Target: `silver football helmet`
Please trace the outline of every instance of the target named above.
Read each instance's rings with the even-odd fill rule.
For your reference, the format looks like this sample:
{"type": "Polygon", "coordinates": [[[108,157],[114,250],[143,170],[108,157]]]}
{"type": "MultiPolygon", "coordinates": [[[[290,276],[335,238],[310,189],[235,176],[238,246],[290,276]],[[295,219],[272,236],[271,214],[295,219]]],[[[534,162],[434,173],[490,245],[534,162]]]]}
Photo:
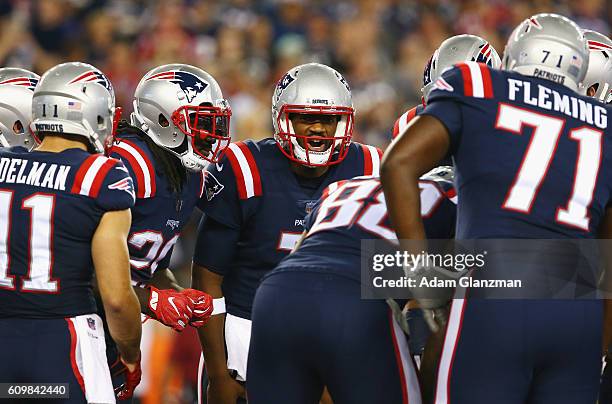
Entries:
{"type": "Polygon", "coordinates": [[[554,81],[576,91],[583,81],[589,64],[589,52],[585,38],[580,29],[572,20],[560,15],[543,13],[535,15],[525,20],[515,28],[506,45],[502,62],[503,69],[515,71],[522,74],[554,81]]]}
{"type": "Polygon", "coordinates": [[[450,68],[457,63],[469,61],[473,61],[486,64],[491,67],[497,69],[501,66],[501,60],[496,50],[484,39],[478,36],[466,34],[451,37],[442,42],[439,48],[433,54],[425,68],[423,78],[423,86],[422,91],[424,99],[426,102],[434,84],[444,71],[450,68]]]}
{"type": "Polygon", "coordinates": [[[113,134],[119,119],[121,108],[115,108],[115,100],[114,91],[109,80],[100,70],[89,64],[77,62],[70,62],[56,65],[44,73],[34,91],[32,101],[32,122],[30,127],[35,136],[42,132],[77,135],[86,138],[95,152],[102,153],[111,144],[113,134]]]}
{"type": "Polygon", "coordinates": [[[586,95],[588,89],[594,86],[595,93],[593,97],[605,103],[612,103],[612,40],[606,36],[595,31],[589,30],[583,30],[588,46],[590,52],[588,68],[583,83],[583,90],[586,95]]]}
{"type": "Polygon", "coordinates": [[[136,89],[134,97],[134,111],[131,116],[132,124],[143,130],[156,144],[178,157],[186,169],[193,171],[202,171],[210,162],[217,163],[231,140],[229,130],[231,111],[228,101],[224,99],[218,83],[211,75],[199,68],[185,64],[169,64],[154,68],[142,78],[136,89]]]}
{"type": "Polygon", "coordinates": [[[340,162],[346,157],[352,137],[354,122],[354,111],[350,87],[341,74],[332,68],[318,63],[309,63],[292,68],[280,79],[275,88],[272,98],[272,119],[275,132],[274,137],[283,153],[291,160],[311,167],[332,165],[340,162]],[[300,136],[295,133],[290,114],[325,115],[335,115],[338,120],[335,133],[332,141],[324,136],[300,136]],[[323,144],[324,150],[315,150],[320,148],[323,144]]]}
{"type": "Polygon", "coordinates": [[[34,90],[40,78],[37,74],[24,69],[7,67],[8,68],[0,68],[0,147],[22,146],[30,150],[36,143],[35,139],[30,130],[30,124],[32,120],[32,98],[34,90]]]}

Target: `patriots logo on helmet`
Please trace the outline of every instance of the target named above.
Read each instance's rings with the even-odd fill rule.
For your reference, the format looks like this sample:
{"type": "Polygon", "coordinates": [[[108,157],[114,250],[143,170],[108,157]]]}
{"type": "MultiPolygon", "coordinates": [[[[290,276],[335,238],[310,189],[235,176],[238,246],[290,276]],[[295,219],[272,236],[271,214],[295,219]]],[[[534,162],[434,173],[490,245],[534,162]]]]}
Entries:
{"type": "Polygon", "coordinates": [[[291,83],[296,79],[288,73],[287,73],[278,81],[277,86],[278,90],[282,92],[284,90],[288,87],[290,83],[291,83]]]}
{"type": "Polygon", "coordinates": [[[100,84],[106,88],[110,93],[112,90],[112,86],[110,82],[105,75],[98,71],[91,70],[86,72],[85,72],[80,75],[69,82],[68,84],[78,83],[93,82],[100,84]]]}
{"type": "Polygon", "coordinates": [[[295,79],[295,78],[288,73],[287,73],[277,82],[275,93],[276,101],[278,101],[282,93],[295,79]]]}
{"type": "Polygon", "coordinates": [[[532,27],[538,29],[538,30],[542,30],[543,28],[536,18],[532,17],[527,20],[527,28],[526,26],[525,31],[526,33],[530,32],[530,31],[532,27]]]}
{"type": "Polygon", "coordinates": [[[433,55],[432,55],[429,60],[424,70],[423,75],[423,82],[425,86],[431,82],[431,72],[433,60],[433,55]]]}
{"type": "Polygon", "coordinates": [[[39,80],[37,78],[21,77],[15,77],[17,78],[13,78],[5,80],[1,82],[0,81],[0,85],[7,84],[22,86],[26,87],[33,92],[39,80]]]}
{"type": "Polygon", "coordinates": [[[350,88],[347,81],[344,78],[344,77],[337,72],[334,72],[339,81],[346,87],[347,91],[351,92],[350,91],[350,88]]]}
{"type": "Polygon", "coordinates": [[[491,59],[492,48],[489,43],[484,43],[486,44],[481,45],[481,49],[474,61],[492,66],[492,57],[491,59]]]}
{"type": "Polygon", "coordinates": [[[589,39],[588,44],[589,50],[595,50],[608,51],[612,50],[612,47],[609,45],[598,41],[590,40],[589,39]]]}
{"type": "Polygon", "coordinates": [[[190,103],[209,86],[208,84],[193,74],[185,71],[170,71],[166,72],[162,72],[151,76],[145,81],[154,80],[166,80],[178,85],[184,93],[189,103],[190,103]]]}

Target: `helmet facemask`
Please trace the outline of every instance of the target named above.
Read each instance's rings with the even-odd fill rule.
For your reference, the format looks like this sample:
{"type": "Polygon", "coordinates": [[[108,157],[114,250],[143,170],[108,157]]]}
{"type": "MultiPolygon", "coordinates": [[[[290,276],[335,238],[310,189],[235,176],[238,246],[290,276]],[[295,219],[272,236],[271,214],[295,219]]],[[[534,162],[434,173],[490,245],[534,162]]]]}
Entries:
{"type": "Polygon", "coordinates": [[[191,105],[183,105],[173,112],[171,118],[173,124],[189,139],[189,143],[192,151],[200,157],[209,162],[217,164],[231,140],[229,130],[231,110],[228,104],[223,100],[216,106],[206,102],[199,106],[191,105]]]}
{"type": "Polygon", "coordinates": [[[350,107],[336,106],[317,106],[284,104],[276,116],[276,122],[278,130],[275,136],[279,142],[280,149],[286,157],[293,161],[309,167],[331,166],[340,163],[347,155],[353,132],[354,118],[354,109],[350,107]],[[332,116],[337,118],[336,130],[332,136],[304,135],[296,134],[291,118],[299,118],[299,115],[311,116],[316,115],[332,116]]]}

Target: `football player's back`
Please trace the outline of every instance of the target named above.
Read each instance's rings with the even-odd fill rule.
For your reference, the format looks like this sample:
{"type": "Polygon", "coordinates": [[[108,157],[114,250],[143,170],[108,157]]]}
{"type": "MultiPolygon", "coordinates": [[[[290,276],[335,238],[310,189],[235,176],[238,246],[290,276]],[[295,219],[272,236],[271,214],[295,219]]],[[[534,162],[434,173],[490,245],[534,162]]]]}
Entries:
{"type": "MultiPolygon", "coordinates": [[[[465,63],[443,77],[437,91],[432,92],[432,102],[455,98],[460,106],[462,133],[451,140],[457,169],[457,184],[459,199],[467,203],[459,205],[458,238],[557,238],[592,237],[603,215],[610,193],[607,170],[600,169],[612,163],[609,151],[612,146],[610,139],[603,136],[608,124],[606,106],[591,98],[580,95],[563,85],[547,79],[525,76],[515,72],[492,70],[481,64],[465,63]]],[[[438,115],[435,108],[428,112],[438,115]]],[[[452,116],[457,110],[447,112],[452,116]]]]}
{"type": "Polygon", "coordinates": [[[130,221],[129,209],[134,203],[133,182],[121,162],[100,154],[113,130],[114,92],[104,74],[89,64],[73,62],[57,65],[44,74],[32,97],[32,130],[40,144],[32,153],[20,146],[0,150],[0,343],[11,348],[0,355],[0,380],[18,383],[63,383],[68,403],[115,401],[109,370],[105,363],[103,328],[93,297],[92,277],[95,268],[98,286],[108,313],[111,332],[121,348],[122,361],[127,367],[127,382],[117,397],[129,397],[140,380],[139,347],[141,328],[137,301],[129,282],[126,237],[130,221]]]}
{"type": "MultiPolygon", "coordinates": [[[[400,239],[420,239],[416,209],[400,204],[403,199],[408,206],[419,195],[412,183],[420,171],[435,163],[434,157],[448,152],[454,156],[459,204],[458,211],[457,239],[482,238],[564,239],[554,244],[570,245],[566,239],[593,238],[608,219],[603,220],[610,197],[610,144],[605,135],[608,123],[606,105],[575,93],[584,77],[588,62],[587,43],[576,24],[564,17],[552,14],[538,14],[521,23],[510,36],[502,63],[506,72],[494,71],[481,64],[466,62],[445,73],[436,83],[425,112],[394,144],[382,166],[382,180],[392,221],[400,239]],[[430,134],[426,141],[417,137],[422,132],[430,134]],[[409,185],[404,192],[397,184],[409,185]]],[[[455,299],[452,303],[437,375],[436,402],[473,403],[508,402],[583,403],[596,401],[601,364],[602,303],[594,300],[495,300],[474,298],[478,288],[471,288],[466,299],[455,299]],[[488,369],[475,382],[472,374],[477,369],[488,369]]],[[[498,243],[499,250],[489,251],[486,269],[471,274],[486,279],[513,279],[528,266],[549,285],[559,280],[560,269],[568,269],[581,257],[570,250],[564,250],[574,261],[559,262],[557,254],[548,254],[535,242],[520,242],[520,263],[512,265],[498,257],[515,252],[516,243],[498,243]]],[[[448,301],[440,299],[428,309],[442,309],[448,301]]],[[[545,299],[547,295],[529,296],[545,299]]]]}
{"type": "Polygon", "coordinates": [[[93,265],[90,244],[102,216],[107,210],[129,206],[133,201],[131,182],[123,166],[119,161],[74,148],[55,153],[37,151],[27,152],[22,148],[0,149],[0,212],[2,216],[3,241],[0,245],[0,288],[0,317],[41,318],[71,317],[82,314],[95,312],[92,287],[93,265]]]}

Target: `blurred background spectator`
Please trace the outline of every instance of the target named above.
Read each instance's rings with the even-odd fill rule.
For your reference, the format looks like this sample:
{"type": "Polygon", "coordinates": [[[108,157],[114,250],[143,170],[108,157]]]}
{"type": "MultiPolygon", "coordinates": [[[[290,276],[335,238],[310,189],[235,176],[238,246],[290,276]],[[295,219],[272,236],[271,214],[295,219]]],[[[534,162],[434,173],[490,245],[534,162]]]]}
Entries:
{"type": "Polygon", "coordinates": [[[461,33],[478,34],[490,41],[501,55],[506,39],[512,28],[525,17],[537,12],[554,11],[574,18],[581,26],[609,34],[612,5],[604,0],[515,0],[340,0],[331,2],[323,0],[173,0],[157,1],[135,0],[5,0],[0,3],[0,65],[28,68],[40,73],[62,60],[82,60],[92,63],[108,74],[115,87],[119,103],[128,114],[131,109],[131,97],[140,77],[150,68],[164,63],[181,62],[199,66],[216,76],[233,107],[233,136],[238,139],[267,137],[271,135],[270,100],[275,82],[292,66],[311,61],[329,64],[343,73],[352,88],[357,114],[355,139],[384,147],[388,142],[393,118],[419,101],[423,67],[434,49],[448,36],[461,33]]]}
{"type": "MultiPolygon", "coordinates": [[[[236,140],[251,138],[260,139],[272,135],[270,104],[275,83],[292,66],[313,61],[328,64],[341,72],[351,86],[357,114],[355,140],[383,147],[387,146],[395,118],[408,108],[419,102],[423,68],[432,53],[447,36],[463,33],[480,35],[492,43],[500,55],[510,32],[523,18],[538,12],[557,12],[572,18],[580,25],[609,35],[612,21],[612,2],[603,0],[354,0],[86,0],[1,0],[0,5],[0,65],[24,67],[39,73],[62,61],[76,60],[90,62],[107,73],[114,85],[118,102],[128,115],[132,108],[131,98],[138,81],[147,70],[160,64],[180,62],[199,66],[217,78],[233,109],[232,134],[236,140]]],[[[148,352],[145,379],[139,396],[144,403],[193,403],[198,350],[195,332],[179,335],[149,320],[144,348],[148,352]]],[[[172,265],[183,284],[187,284],[195,230],[192,223],[175,249],[172,265]]]]}

